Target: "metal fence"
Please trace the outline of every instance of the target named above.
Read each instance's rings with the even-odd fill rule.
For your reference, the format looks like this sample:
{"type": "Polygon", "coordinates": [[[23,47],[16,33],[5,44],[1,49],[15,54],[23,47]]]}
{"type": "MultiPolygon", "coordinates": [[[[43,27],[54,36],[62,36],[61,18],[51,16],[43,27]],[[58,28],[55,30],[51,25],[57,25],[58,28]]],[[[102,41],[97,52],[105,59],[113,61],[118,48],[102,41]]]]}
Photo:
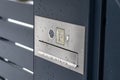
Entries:
{"type": "Polygon", "coordinates": [[[25,2],[18,1],[12,0],[0,0],[0,80],[33,80],[33,28],[33,1],[25,2]]]}

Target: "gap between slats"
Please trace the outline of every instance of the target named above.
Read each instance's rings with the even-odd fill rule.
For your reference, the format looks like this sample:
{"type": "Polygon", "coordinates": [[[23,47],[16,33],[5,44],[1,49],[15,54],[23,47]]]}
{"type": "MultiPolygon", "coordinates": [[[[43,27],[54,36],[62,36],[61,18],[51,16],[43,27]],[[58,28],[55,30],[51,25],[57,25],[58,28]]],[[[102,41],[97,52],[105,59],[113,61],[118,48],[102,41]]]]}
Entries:
{"type": "Polygon", "coordinates": [[[1,20],[15,24],[20,25],[24,27],[30,28],[33,29],[35,27],[33,25],[22,21],[17,20],[10,18],[5,18],[1,16],[0,15],[0,20],[1,20]]]}
{"type": "MultiPolygon", "coordinates": [[[[14,66],[17,68],[29,73],[33,75],[33,72],[30,70],[26,68],[16,64],[16,63],[13,62],[6,58],[0,57],[0,61],[1,60],[9,64],[13,64],[11,65],[14,66]]],[[[2,37],[0,37],[0,40],[3,41],[9,42],[19,47],[30,51],[33,52],[33,49],[19,43],[10,41],[11,40],[6,39],[2,37]]]]}
{"type": "Polygon", "coordinates": [[[16,0],[8,0],[11,1],[20,3],[33,5],[34,4],[33,0],[22,1],[16,0]]]}
{"type": "Polygon", "coordinates": [[[1,24],[0,22],[1,26],[1,29],[2,27],[4,31],[4,35],[2,32],[0,36],[5,37],[3,38],[7,38],[12,41],[16,43],[18,45],[16,46],[22,47],[20,46],[21,44],[23,48],[23,44],[25,49],[26,48],[30,50],[31,49],[24,46],[26,45],[32,48],[33,48],[33,41],[32,43],[33,39],[33,30],[34,26],[30,24],[24,22],[9,18],[7,18],[0,16],[0,18],[1,24]],[[14,30],[12,31],[16,30],[18,29],[18,32],[14,31],[17,33],[15,35],[14,32],[11,31],[14,30]],[[11,27],[11,28],[10,31],[9,29],[7,33],[7,29],[9,28],[11,27]],[[31,34],[29,34],[25,31],[27,31],[31,34]],[[27,37],[27,33],[28,35],[28,40],[27,37]],[[8,27],[9,25],[10,27],[8,27]],[[23,34],[23,38],[22,37],[23,34]],[[17,38],[18,36],[18,40],[17,38]],[[19,46],[18,44],[19,42],[19,46]],[[23,30],[23,33],[22,32],[23,30]]]}
{"type": "Polygon", "coordinates": [[[6,41],[10,42],[19,47],[32,52],[34,51],[33,48],[31,48],[20,43],[11,41],[5,38],[1,37],[0,36],[0,40],[5,41],[6,41]]]}
{"type": "Polygon", "coordinates": [[[11,66],[23,71],[28,73],[32,75],[34,74],[32,71],[26,68],[16,64],[17,63],[15,63],[11,61],[6,58],[0,57],[0,60],[10,65],[11,65],[11,66]]]}

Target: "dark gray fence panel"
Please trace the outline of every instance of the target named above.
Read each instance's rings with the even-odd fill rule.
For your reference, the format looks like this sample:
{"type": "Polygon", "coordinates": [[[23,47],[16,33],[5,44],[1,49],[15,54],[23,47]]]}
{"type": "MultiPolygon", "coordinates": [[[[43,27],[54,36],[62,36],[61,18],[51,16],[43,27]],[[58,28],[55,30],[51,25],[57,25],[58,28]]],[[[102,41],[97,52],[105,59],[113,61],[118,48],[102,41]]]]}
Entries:
{"type": "Polygon", "coordinates": [[[15,63],[16,63],[16,64],[29,69],[33,71],[33,53],[32,52],[21,48],[16,46],[12,43],[1,41],[0,42],[0,56],[4,58],[6,58],[15,63]]]}
{"type": "MultiPolygon", "coordinates": [[[[8,0],[0,0],[0,18],[3,18],[1,19],[0,20],[0,38],[2,37],[8,40],[9,41],[0,40],[0,57],[5,58],[14,63],[18,66],[22,68],[23,67],[30,70],[31,71],[33,71],[33,52],[20,47],[15,45],[15,42],[19,43],[32,49],[33,47],[33,30],[34,29],[23,26],[17,24],[11,23],[7,21],[8,19],[9,18],[26,23],[33,25],[33,5],[23,3],[15,2],[8,0]]],[[[8,79],[9,80],[33,80],[33,75],[28,72],[24,71],[23,70],[10,65],[9,63],[6,63],[0,60],[0,76],[1,76],[8,79]]]]}
{"type": "Polygon", "coordinates": [[[19,3],[10,1],[11,0],[0,0],[0,16],[2,16],[6,18],[11,18],[25,22],[32,24],[33,24],[33,6],[32,5],[19,3]]]}
{"type": "Polygon", "coordinates": [[[0,21],[0,36],[15,42],[17,42],[27,46],[33,48],[33,29],[25,27],[15,24],[3,21],[0,21]]]}
{"type": "Polygon", "coordinates": [[[33,80],[33,78],[31,74],[28,74],[28,73],[13,67],[10,65],[2,61],[0,61],[0,75],[3,76],[3,77],[8,79],[9,80],[33,80]]]}

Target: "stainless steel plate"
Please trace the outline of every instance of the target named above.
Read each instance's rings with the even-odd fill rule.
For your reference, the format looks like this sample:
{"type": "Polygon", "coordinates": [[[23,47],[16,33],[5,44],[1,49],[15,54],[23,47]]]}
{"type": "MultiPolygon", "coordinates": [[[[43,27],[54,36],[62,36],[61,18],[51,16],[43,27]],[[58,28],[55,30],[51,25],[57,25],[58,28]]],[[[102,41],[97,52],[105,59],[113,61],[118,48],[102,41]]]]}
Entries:
{"type": "Polygon", "coordinates": [[[35,16],[35,55],[40,57],[44,59],[57,64],[79,73],[84,74],[84,57],[85,33],[85,27],[83,26],[72,24],[60,21],[50,19],[38,16],[35,16]]]}

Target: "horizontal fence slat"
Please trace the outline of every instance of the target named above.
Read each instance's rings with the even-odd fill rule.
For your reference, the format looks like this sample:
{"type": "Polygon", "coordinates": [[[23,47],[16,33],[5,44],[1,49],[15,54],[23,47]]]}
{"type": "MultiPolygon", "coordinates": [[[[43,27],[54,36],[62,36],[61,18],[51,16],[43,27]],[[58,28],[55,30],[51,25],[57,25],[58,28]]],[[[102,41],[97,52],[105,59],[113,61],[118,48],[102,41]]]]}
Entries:
{"type": "Polygon", "coordinates": [[[18,65],[19,65],[28,69],[32,71],[33,71],[33,53],[29,51],[16,46],[12,43],[4,41],[1,41],[0,39],[0,57],[2,57],[6,58],[15,63],[18,65]]]}
{"type": "Polygon", "coordinates": [[[19,3],[7,0],[0,0],[0,16],[8,18],[12,18],[18,20],[31,24],[33,24],[33,6],[32,5],[19,3]]]}
{"type": "Polygon", "coordinates": [[[3,37],[10,40],[14,42],[18,42],[19,43],[27,46],[31,48],[33,48],[33,29],[22,26],[15,24],[7,22],[1,20],[0,23],[0,37],[3,37]]]}
{"type": "Polygon", "coordinates": [[[16,68],[15,68],[8,64],[2,61],[0,61],[0,75],[3,76],[3,77],[8,79],[9,80],[33,80],[33,76],[32,75],[25,72],[16,68]]]}

